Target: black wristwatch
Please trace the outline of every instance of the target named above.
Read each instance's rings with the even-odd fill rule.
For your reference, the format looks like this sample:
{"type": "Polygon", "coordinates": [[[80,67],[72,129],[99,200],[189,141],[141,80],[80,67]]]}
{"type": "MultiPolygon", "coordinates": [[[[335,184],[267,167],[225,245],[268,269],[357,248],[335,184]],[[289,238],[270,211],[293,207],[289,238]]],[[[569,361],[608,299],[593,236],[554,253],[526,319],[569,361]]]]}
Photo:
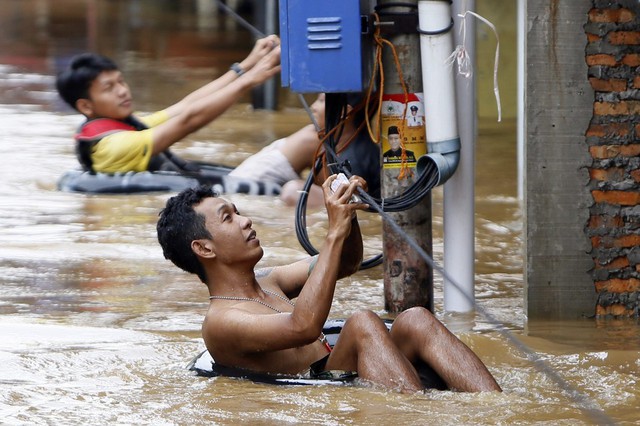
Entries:
{"type": "Polygon", "coordinates": [[[245,71],[242,68],[238,62],[235,63],[234,63],[230,66],[230,70],[233,70],[239,76],[243,75],[245,71]]]}

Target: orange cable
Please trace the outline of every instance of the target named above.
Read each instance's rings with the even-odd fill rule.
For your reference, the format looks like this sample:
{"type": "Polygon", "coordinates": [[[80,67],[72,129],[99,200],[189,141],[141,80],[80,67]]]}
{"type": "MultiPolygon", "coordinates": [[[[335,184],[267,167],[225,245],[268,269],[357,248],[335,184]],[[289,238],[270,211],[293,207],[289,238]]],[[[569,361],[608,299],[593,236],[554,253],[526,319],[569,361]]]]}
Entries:
{"type": "MultiPolygon", "coordinates": [[[[406,114],[409,96],[398,55],[394,45],[389,41],[380,36],[381,29],[381,25],[375,25],[374,40],[377,46],[375,54],[374,67],[367,91],[365,100],[353,108],[335,127],[325,134],[318,132],[320,140],[314,156],[315,160],[322,158],[323,164],[323,168],[327,168],[326,156],[322,149],[323,144],[327,138],[341,128],[354,117],[356,112],[360,110],[364,103],[365,113],[365,120],[358,127],[348,140],[343,143],[339,141],[336,150],[336,154],[344,151],[366,124],[369,135],[372,141],[379,144],[381,139],[382,100],[384,91],[384,70],[382,60],[382,50],[386,44],[391,50],[396,68],[403,91],[404,97],[404,103],[403,118],[406,114]],[[379,86],[378,97],[376,105],[377,110],[373,114],[369,113],[372,95],[374,88],[375,76],[379,71],[379,86]],[[371,123],[372,115],[374,119],[378,124],[375,135],[371,123]]],[[[413,171],[408,167],[404,142],[402,137],[405,129],[405,121],[402,120],[400,140],[402,149],[401,164],[401,169],[398,179],[402,179],[413,175],[413,171]]],[[[379,14],[373,13],[377,24],[379,21],[379,14]]],[[[315,168],[312,173],[316,173],[315,168]]]]}

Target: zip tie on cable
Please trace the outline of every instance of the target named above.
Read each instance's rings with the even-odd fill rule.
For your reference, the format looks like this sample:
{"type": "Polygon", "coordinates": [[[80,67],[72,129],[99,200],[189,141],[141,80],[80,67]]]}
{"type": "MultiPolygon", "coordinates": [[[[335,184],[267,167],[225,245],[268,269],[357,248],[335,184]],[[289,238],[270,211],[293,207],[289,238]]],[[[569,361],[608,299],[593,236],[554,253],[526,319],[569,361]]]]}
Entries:
{"type": "Polygon", "coordinates": [[[417,31],[418,33],[431,36],[443,34],[448,32],[452,29],[454,25],[454,21],[452,17],[450,23],[447,27],[439,30],[430,31],[422,30],[418,25],[417,31]]]}

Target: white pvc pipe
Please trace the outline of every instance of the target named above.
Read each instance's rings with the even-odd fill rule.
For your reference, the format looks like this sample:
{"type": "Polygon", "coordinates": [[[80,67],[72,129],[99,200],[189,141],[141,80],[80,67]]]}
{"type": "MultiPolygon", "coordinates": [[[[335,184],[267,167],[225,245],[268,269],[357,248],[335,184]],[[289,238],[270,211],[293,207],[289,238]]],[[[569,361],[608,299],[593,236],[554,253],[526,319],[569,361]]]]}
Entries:
{"type": "MultiPolygon", "coordinates": [[[[421,34],[420,38],[425,110],[425,125],[428,144],[460,138],[462,143],[459,168],[456,172],[444,185],[444,270],[450,279],[444,278],[444,311],[467,312],[472,311],[474,306],[474,261],[475,257],[474,196],[475,86],[475,79],[457,87],[463,93],[456,96],[456,82],[451,65],[447,63],[453,51],[453,29],[437,35],[421,34]],[[459,138],[458,120],[464,122],[465,133],[459,138]],[[463,105],[462,115],[456,105],[463,105]]],[[[419,18],[419,27],[422,32],[436,32],[447,28],[451,25],[452,9],[450,2],[439,0],[422,0],[418,2],[419,18]]],[[[475,31],[468,31],[472,40],[475,36],[475,31]]]]}
{"type": "MultiPolygon", "coordinates": [[[[426,137],[429,144],[458,138],[458,130],[456,114],[455,89],[452,68],[446,63],[453,50],[452,30],[442,34],[436,35],[421,34],[420,39],[422,73],[424,97],[426,137]]],[[[451,19],[451,7],[447,1],[419,1],[418,5],[419,15],[419,27],[421,31],[436,32],[450,27],[451,19]]]]}
{"type": "MultiPolygon", "coordinates": [[[[472,312],[475,305],[474,289],[475,283],[475,147],[477,135],[476,76],[475,69],[468,78],[458,73],[455,78],[456,85],[457,112],[461,144],[460,163],[456,174],[444,185],[444,255],[445,269],[458,286],[445,282],[444,298],[444,307],[446,311],[459,312],[472,312]]],[[[459,16],[467,11],[475,12],[475,0],[454,0],[453,9],[456,25],[453,32],[455,46],[464,45],[472,66],[476,64],[476,20],[470,16],[465,19],[459,16]],[[462,39],[463,35],[459,30],[464,19],[466,26],[466,38],[462,39]]]]}

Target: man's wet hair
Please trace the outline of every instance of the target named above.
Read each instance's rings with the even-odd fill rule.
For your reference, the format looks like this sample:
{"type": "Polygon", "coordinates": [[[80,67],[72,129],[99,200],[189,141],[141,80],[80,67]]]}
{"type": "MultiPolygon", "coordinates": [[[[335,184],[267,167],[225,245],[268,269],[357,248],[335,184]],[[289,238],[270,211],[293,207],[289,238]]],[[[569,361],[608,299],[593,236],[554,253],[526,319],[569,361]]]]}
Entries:
{"type": "Polygon", "coordinates": [[[208,283],[206,273],[200,261],[191,248],[192,241],[199,239],[212,239],[210,232],[206,229],[205,216],[196,212],[193,208],[206,198],[219,196],[209,185],[201,185],[195,188],[185,189],[175,196],[169,198],[164,209],[160,212],[157,227],[158,240],[163,250],[163,256],[185,271],[196,274],[204,284],[208,283]]]}
{"type": "Polygon", "coordinates": [[[117,65],[110,59],[104,56],[93,53],[83,53],[72,58],[67,68],[62,71],[57,75],[56,84],[57,91],[63,100],[73,108],[77,110],[76,103],[79,99],[89,99],[89,90],[92,83],[98,76],[101,72],[118,70],[117,65]]]}

